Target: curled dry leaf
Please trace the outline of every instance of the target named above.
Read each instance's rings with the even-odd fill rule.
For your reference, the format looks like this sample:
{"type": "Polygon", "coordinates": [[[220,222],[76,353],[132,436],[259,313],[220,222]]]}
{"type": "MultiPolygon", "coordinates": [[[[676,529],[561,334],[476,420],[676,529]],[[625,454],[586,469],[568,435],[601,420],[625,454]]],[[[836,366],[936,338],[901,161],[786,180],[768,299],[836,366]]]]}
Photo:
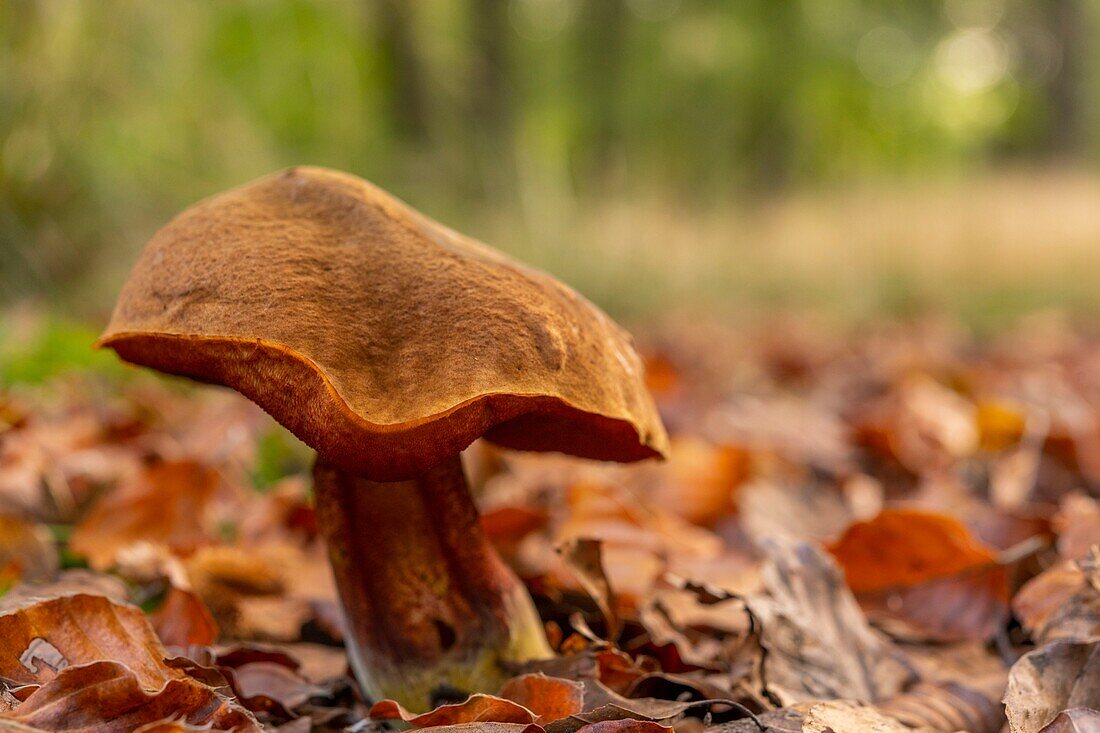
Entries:
{"type": "Polygon", "coordinates": [[[1004,699],[1008,719],[1012,733],[1036,733],[1049,724],[1062,712],[1077,707],[1096,707],[1100,702],[1100,640],[1086,641],[1056,641],[1023,656],[1010,670],[1008,686],[1004,699]]]}
{"type": "Polygon", "coordinates": [[[578,581],[600,610],[604,618],[607,639],[614,641],[619,637],[620,621],[617,613],[615,595],[605,571],[602,557],[601,542],[595,539],[577,537],[569,539],[559,546],[558,551],[566,565],[574,574],[578,581]]]}
{"type": "Polygon", "coordinates": [[[922,683],[943,685],[960,684],[979,693],[989,700],[998,701],[1003,697],[1007,681],[1008,669],[1001,655],[986,643],[970,641],[947,644],[906,644],[902,647],[908,661],[912,663],[922,683]]]}
{"type": "Polygon", "coordinates": [[[651,721],[639,720],[627,718],[625,719],[604,721],[588,724],[578,729],[578,733],[672,733],[673,728],[651,721]]]}
{"type": "Polygon", "coordinates": [[[839,569],[830,558],[810,545],[767,542],[763,544],[767,557],[762,573],[767,594],[749,597],[748,606],[760,624],[760,642],[766,653],[763,661],[764,681],[784,704],[832,698],[845,698],[873,702],[895,695],[912,679],[913,674],[900,652],[889,640],[869,626],[853,596],[844,583],[839,569]]]}
{"type": "Polygon", "coordinates": [[[842,700],[833,700],[812,704],[805,713],[802,723],[801,733],[934,733],[933,729],[906,725],[874,708],[850,701],[842,700]]]}
{"type": "Polygon", "coordinates": [[[440,706],[433,710],[422,714],[414,714],[409,712],[396,702],[391,700],[383,700],[375,704],[370,711],[370,718],[377,720],[399,720],[418,728],[449,726],[462,723],[484,722],[530,724],[535,722],[537,715],[522,705],[507,699],[485,694],[474,694],[461,703],[440,706]]]}
{"type": "Polygon", "coordinates": [[[874,519],[853,524],[830,549],[844,571],[849,587],[856,593],[881,591],[917,585],[921,583],[996,564],[996,554],[976,540],[964,524],[949,516],[908,509],[885,509],[874,519]]]}
{"type": "Polygon", "coordinates": [[[219,695],[211,688],[187,677],[166,680],[163,685],[152,690],[147,689],[128,666],[115,662],[102,661],[66,668],[38,689],[21,705],[6,715],[10,719],[43,731],[95,731],[105,733],[127,733],[143,725],[174,719],[194,725],[205,725],[210,730],[231,730],[237,733],[260,732],[260,726],[247,711],[219,695]]]}
{"type": "Polygon", "coordinates": [[[1013,610],[1034,639],[1041,644],[1056,640],[1082,639],[1100,635],[1100,549],[1094,547],[1086,556],[1077,561],[1065,561],[1048,569],[1025,584],[1012,600],[1013,610]]]}
{"type": "MultiPolygon", "coordinates": [[[[303,624],[312,619],[324,621],[330,608],[335,609],[335,589],[328,563],[319,544],[303,548],[287,543],[246,547],[224,545],[203,547],[186,562],[188,577],[195,591],[209,608],[223,633],[228,637],[282,641],[298,641],[303,624]]],[[[338,627],[331,631],[339,635],[338,627]]]]}
{"type": "Polygon", "coordinates": [[[667,463],[659,471],[655,489],[654,499],[656,504],[669,509],[692,524],[709,525],[732,513],[734,494],[738,486],[748,476],[749,458],[747,453],[732,447],[719,446],[691,435],[673,436],[667,463]]]}
{"type": "Polygon", "coordinates": [[[294,710],[307,702],[310,698],[325,695],[325,690],[317,685],[311,683],[295,671],[275,662],[260,661],[242,665],[232,670],[234,688],[246,706],[250,707],[247,700],[261,696],[272,699],[287,710],[294,710]]]}
{"type": "Polygon", "coordinates": [[[1090,547],[1100,544],[1100,503],[1092,498],[1074,494],[1066,497],[1056,520],[1058,532],[1058,550],[1065,559],[1076,559],[1087,553],[1090,547]]]}
{"type": "Polygon", "coordinates": [[[211,645],[218,637],[218,627],[210,611],[199,597],[192,591],[183,589],[170,585],[161,604],[150,616],[153,626],[163,643],[170,646],[185,647],[193,645],[211,645]]]}
{"type": "Polygon", "coordinates": [[[148,542],[165,545],[177,552],[187,553],[212,540],[205,524],[207,511],[220,485],[220,478],[215,470],[190,460],[155,462],[99,500],[77,526],[71,538],[71,549],[87,557],[90,565],[100,569],[112,567],[119,550],[138,542],[148,542]]]}
{"type": "Polygon", "coordinates": [[[56,544],[47,526],[15,517],[0,515],[0,593],[4,590],[7,583],[18,581],[41,582],[50,580],[57,574],[59,567],[59,556],[56,544]]]}
{"type": "Polygon", "coordinates": [[[542,733],[542,728],[534,724],[482,722],[472,722],[446,725],[439,725],[422,728],[418,730],[434,733],[542,733]]]}
{"type": "Polygon", "coordinates": [[[140,609],[99,596],[79,593],[46,599],[23,599],[19,605],[4,608],[0,615],[0,678],[17,685],[45,684],[66,667],[107,660],[125,664],[143,689],[157,690],[168,680],[183,677],[182,673],[167,666],[164,661],[166,654],[148,619],[140,609]]]}
{"type": "Polygon", "coordinates": [[[526,674],[509,680],[501,689],[500,696],[517,703],[536,714],[535,722],[541,725],[579,713],[584,709],[584,685],[575,681],[538,674],[526,674]]]}
{"type": "Polygon", "coordinates": [[[1074,708],[1061,713],[1049,724],[1042,729],[1040,733],[1093,733],[1100,730],[1100,711],[1089,708],[1074,708]]]}
{"type": "Polygon", "coordinates": [[[955,682],[939,683],[920,682],[901,694],[877,704],[875,708],[912,728],[925,728],[946,733],[965,730],[969,733],[998,733],[1003,726],[1004,716],[1000,705],[981,693],[955,682]]]}
{"type": "Polygon", "coordinates": [[[841,535],[856,519],[853,509],[842,493],[831,485],[808,481],[791,485],[759,479],[745,484],[737,493],[742,525],[752,539],[774,538],[803,541],[831,542],[841,535]]]}
{"type": "Polygon", "coordinates": [[[876,618],[884,619],[903,636],[942,641],[991,638],[1006,616],[1008,598],[1007,577],[994,552],[975,539],[966,525],[947,515],[907,509],[886,509],[873,519],[853,524],[830,549],[844,570],[846,580],[864,607],[876,618]]]}

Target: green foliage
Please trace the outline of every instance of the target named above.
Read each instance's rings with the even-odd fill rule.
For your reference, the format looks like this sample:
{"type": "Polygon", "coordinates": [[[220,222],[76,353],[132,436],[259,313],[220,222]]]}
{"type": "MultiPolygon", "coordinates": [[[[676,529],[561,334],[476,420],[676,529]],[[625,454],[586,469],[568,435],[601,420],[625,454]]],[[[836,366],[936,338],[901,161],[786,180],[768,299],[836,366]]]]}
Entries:
{"type": "Polygon", "coordinates": [[[269,489],[286,476],[305,474],[309,473],[312,460],[312,451],[282,427],[274,426],[257,440],[257,454],[255,468],[252,474],[253,485],[261,492],[269,489]]]}
{"type": "Polygon", "coordinates": [[[66,320],[53,318],[29,324],[19,324],[14,316],[9,320],[0,320],[0,385],[27,384],[40,384],[59,374],[73,370],[89,371],[113,378],[121,378],[127,372],[113,353],[94,351],[92,347],[98,337],[97,333],[89,328],[66,320]]]}

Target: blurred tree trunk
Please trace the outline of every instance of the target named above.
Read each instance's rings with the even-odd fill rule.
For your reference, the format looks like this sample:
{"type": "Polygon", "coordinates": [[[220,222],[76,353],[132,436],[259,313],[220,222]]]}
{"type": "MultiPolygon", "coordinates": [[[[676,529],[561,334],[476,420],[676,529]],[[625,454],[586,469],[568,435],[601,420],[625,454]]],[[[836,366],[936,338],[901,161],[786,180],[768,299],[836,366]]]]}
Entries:
{"type": "Polygon", "coordinates": [[[1048,151],[1054,155],[1069,157],[1079,154],[1085,142],[1085,133],[1082,116],[1084,101],[1081,97],[1085,89],[1083,77],[1087,39],[1086,17],[1080,0],[1044,0],[1043,7],[1048,29],[1061,44],[1062,60],[1060,68],[1047,85],[1047,94],[1049,106],[1049,122],[1046,143],[1048,151]]]}
{"type": "Polygon", "coordinates": [[[765,193],[781,189],[790,183],[794,173],[795,158],[794,153],[795,136],[790,105],[799,78],[804,71],[802,67],[805,48],[801,36],[803,25],[799,18],[800,11],[796,3],[762,0],[757,5],[763,28],[768,35],[766,63],[758,72],[759,76],[753,91],[745,101],[743,114],[749,135],[747,140],[754,186],[765,193]]]}
{"type": "Polygon", "coordinates": [[[621,107],[627,15],[624,0],[600,0],[582,4],[579,33],[578,68],[576,72],[577,85],[583,96],[583,118],[582,146],[580,164],[582,176],[587,180],[599,182],[615,172],[616,152],[622,132],[619,111],[621,107]]]}
{"type": "Polygon", "coordinates": [[[508,56],[508,34],[507,3],[500,0],[470,0],[471,22],[471,41],[475,50],[471,94],[473,116],[477,125],[486,133],[493,137],[508,135],[510,131],[511,113],[509,101],[508,56]]]}
{"type": "Polygon", "coordinates": [[[470,133],[480,153],[479,159],[486,188],[492,197],[510,189],[514,174],[514,161],[513,116],[510,72],[508,3],[503,0],[470,0],[468,5],[470,34],[473,58],[468,95],[472,129],[470,133]]]}
{"type": "Polygon", "coordinates": [[[427,140],[429,131],[427,97],[422,66],[413,26],[413,4],[402,0],[373,0],[376,5],[381,53],[385,60],[384,69],[392,123],[396,134],[407,142],[422,144],[427,140]]]}

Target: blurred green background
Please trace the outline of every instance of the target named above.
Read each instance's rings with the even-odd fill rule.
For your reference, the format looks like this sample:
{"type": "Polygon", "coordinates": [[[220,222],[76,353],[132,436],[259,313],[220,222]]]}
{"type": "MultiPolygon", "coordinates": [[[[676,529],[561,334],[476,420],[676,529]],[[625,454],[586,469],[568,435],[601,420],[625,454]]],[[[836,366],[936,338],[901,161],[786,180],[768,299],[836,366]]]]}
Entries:
{"type": "Polygon", "coordinates": [[[98,325],[143,242],[174,213],[197,199],[285,166],[308,162],[344,169],[371,179],[434,217],[556,273],[620,317],[641,320],[675,309],[816,309],[863,317],[933,309],[993,320],[1049,306],[1094,313],[1100,302],[1093,280],[1100,264],[1100,46],[1100,2],[1093,0],[277,0],[232,1],[0,0],[0,309],[33,307],[98,325]]]}

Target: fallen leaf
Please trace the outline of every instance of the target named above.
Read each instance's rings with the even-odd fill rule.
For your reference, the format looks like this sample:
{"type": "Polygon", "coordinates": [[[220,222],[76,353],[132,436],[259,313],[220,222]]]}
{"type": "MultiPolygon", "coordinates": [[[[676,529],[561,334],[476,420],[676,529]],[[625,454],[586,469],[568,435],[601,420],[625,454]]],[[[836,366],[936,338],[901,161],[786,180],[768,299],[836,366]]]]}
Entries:
{"type": "Polygon", "coordinates": [[[628,718],[624,719],[604,721],[588,724],[578,729],[577,733],[672,733],[672,728],[655,722],[628,718]]]}
{"type": "Polygon", "coordinates": [[[87,556],[90,566],[100,569],[112,567],[118,551],[140,541],[166,545],[176,552],[185,554],[212,540],[204,519],[221,481],[216,471],[194,461],[159,461],[147,466],[137,475],[100,499],[74,530],[70,545],[74,551],[87,556]]]}
{"type": "Polygon", "coordinates": [[[1093,547],[1089,554],[1076,561],[1063,561],[1030,580],[1017,592],[1012,602],[1013,609],[1023,625],[1040,645],[1057,640],[1082,639],[1100,635],[1100,548],[1093,547]]]}
{"type": "Polygon", "coordinates": [[[849,587],[857,593],[889,590],[909,586],[997,564],[996,554],[976,540],[964,524],[949,516],[908,509],[885,509],[874,519],[853,524],[829,550],[844,570],[849,587]]]}
{"type": "Polygon", "coordinates": [[[914,728],[886,715],[872,707],[846,700],[833,700],[812,704],[805,714],[802,724],[802,733],[932,733],[932,729],[920,727],[914,728]]]}
{"type": "Polygon", "coordinates": [[[462,723],[482,722],[532,724],[537,717],[535,713],[523,706],[510,700],[486,694],[470,695],[464,702],[440,706],[431,711],[420,714],[410,713],[394,700],[382,700],[372,706],[369,713],[371,718],[377,720],[399,720],[418,728],[449,726],[462,723]]]}
{"type": "MultiPolygon", "coordinates": [[[[55,541],[48,527],[15,517],[0,515],[0,572],[11,582],[23,581],[40,582],[51,580],[55,577],[59,569],[59,556],[55,541]]],[[[0,586],[0,594],[5,589],[0,586]]]]}
{"type": "Polygon", "coordinates": [[[584,685],[575,681],[538,674],[527,674],[510,679],[500,690],[499,696],[517,703],[531,711],[536,715],[535,723],[542,725],[581,712],[584,704],[584,685]]]}
{"type": "Polygon", "coordinates": [[[543,733],[543,729],[535,724],[483,722],[465,723],[424,727],[418,730],[433,733],[543,733]]]}
{"type": "Polygon", "coordinates": [[[793,484],[757,479],[744,484],[739,490],[738,496],[741,524],[749,536],[758,541],[766,538],[785,539],[792,541],[815,541],[825,543],[835,541],[857,518],[842,492],[829,485],[808,481],[793,484]]]}
{"type": "Polygon", "coordinates": [[[145,724],[156,723],[174,718],[195,725],[205,725],[212,730],[232,730],[239,733],[260,732],[260,726],[247,711],[219,695],[211,688],[187,677],[166,680],[162,686],[149,691],[130,668],[118,662],[101,661],[66,668],[38,689],[23,703],[4,717],[46,731],[93,731],[105,733],[125,733],[145,724]]]}
{"type": "Polygon", "coordinates": [[[949,516],[911,509],[886,509],[873,519],[853,524],[830,549],[844,570],[846,580],[863,606],[876,621],[883,620],[884,626],[906,638],[922,638],[940,642],[967,639],[983,640],[992,637],[1006,618],[1008,610],[1007,575],[993,550],[977,541],[964,524],[949,516]]]}
{"type": "Polygon", "coordinates": [[[1049,724],[1062,712],[1074,708],[1095,706],[1100,699],[1100,640],[1086,641],[1055,641],[1025,655],[1011,667],[1004,700],[1007,716],[1012,733],[1036,733],[1049,724]]]}
{"type": "Polygon", "coordinates": [[[19,605],[0,608],[0,677],[12,684],[26,685],[47,683],[66,667],[107,660],[125,664],[143,689],[158,690],[167,680],[181,678],[183,674],[165,665],[166,653],[145,614],[139,608],[102,597],[78,593],[45,599],[19,599],[19,605]]]}
{"type": "Polygon", "coordinates": [[[1041,733],[1094,733],[1100,730],[1100,711],[1089,708],[1075,708],[1061,712],[1050,724],[1041,729],[1041,733]]]}
{"type": "Polygon", "coordinates": [[[999,733],[1004,723],[1004,715],[1000,704],[980,693],[956,682],[938,683],[921,682],[898,695],[876,704],[876,709],[912,728],[925,728],[946,733],[965,730],[969,733],[999,733]]]}
{"type": "Polygon", "coordinates": [[[1060,511],[1056,519],[1056,527],[1058,531],[1058,550],[1065,559],[1076,559],[1088,552],[1089,548],[1100,543],[1100,504],[1094,499],[1076,494],[1065,497],[1060,511]]]}
{"type": "Polygon", "coordinates": [[[150,615],[155,631],[165,645],[184,647],[192,645],[211,645],[218,637],[218,628],[216,622],[204,603],[194,592],[169,585],[163,601],[150,615]]]}
{"type": "Polygon", "coordinates": [[[559,546],[558,552],[581,585],[596,604],[604,617],[606,638],[613,641],[618,638],[620,623],[616,609],[615,595],[604,569],[600,540],[586,538],[571,538],[559,546]]]}
{"type": "Polygon", "coordinates": [[[890,641],[869,626],[854,597],[844,584],[840,569],[827,555],[809,545],[794,545],[766,542],[763,546],[767,559],[761,574],[768,594],[754,595],[747,600],[748,606],[760,624],[760,642],[766,653],[762,664],[766,686],[785,704],[832,698],[845,698],[873,702],[895,695],[913,678],[913,672],[890,641]]]}
{"type": "Polygon", "coordinates": [[[238,666],[232,670],[234,689],[247,707],[254,709],[248,702],[250,698],[265,697],[278,703],[287,710],[292,711],[307,702],[310,698],[325,695],[325,690],[310,682],[293,670],[273,662],[259,661],[238,666]]]}

